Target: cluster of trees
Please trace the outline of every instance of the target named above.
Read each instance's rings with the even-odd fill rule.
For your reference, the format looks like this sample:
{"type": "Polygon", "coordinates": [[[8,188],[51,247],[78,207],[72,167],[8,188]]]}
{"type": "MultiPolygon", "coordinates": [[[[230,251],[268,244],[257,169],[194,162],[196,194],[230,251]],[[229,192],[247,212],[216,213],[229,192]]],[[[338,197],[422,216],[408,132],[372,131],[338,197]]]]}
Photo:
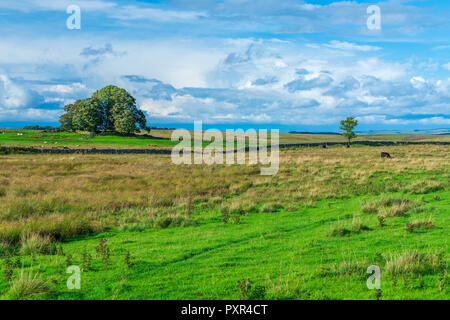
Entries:
{"type": "Polygon", "coordinates": [[[28,126],[23,127],[24,130],[28,130],[45,131],[59,131],[59,128],[57,128],[50,126],[31,125],[30,125],[28,126]]]}
{"type": "Polygon", "coordinates": [[[146,125],[146,119],[145,115],[136,105],[136,100],[126,90],[115,86],[111,85],[95,92],[90,98],[79,100],[72,104],[68,104],[64,108],[65,113],[60,118],[61,129],[65,131],[77,131],[75,130],[94,132],[114,132],[124,134],[130,134],[149,129],[146,125]]]}

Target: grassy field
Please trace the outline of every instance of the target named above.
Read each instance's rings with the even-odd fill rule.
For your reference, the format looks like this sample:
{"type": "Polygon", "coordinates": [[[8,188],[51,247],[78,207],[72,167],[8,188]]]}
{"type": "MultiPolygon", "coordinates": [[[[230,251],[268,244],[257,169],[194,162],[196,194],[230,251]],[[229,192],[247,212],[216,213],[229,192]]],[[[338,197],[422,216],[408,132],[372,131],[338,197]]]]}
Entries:
{"type": "Polygon", "coordinates": [[[53,148],[66,146],[73,148],[94,148],[92,147],[106,148],[110,147],[117,148],[121,148],[128,147],[139,148],[172,147],[178,143],[170,141],[170,137],[166,139],[157,136],[151,137],[140,136],[132,137],[127,137],[107,135],[104,136],[100,135],[92,137],[87,133],[57,132],[46,132],[30,130],[0,130],[0,145],[7,146],[33,146],[39,148],[53,148]]]}
{"type": "MultiPolygon", "coordinates": [[[[151,130],[151,137],[140,135],[134,137],[106,136],[99,135],[91,138],[88,133],[54,132],[47,132],[30,130],[10,129],[0,129],[0,146],[32,146],[38,148],[56,148],[65,146],[73,148],[166,148],[175,146],[177,142],[170,141],[172,130],[151,130]]],[[[280,133],[280,144],[312,143],[331,142],[346,142],[345,138],[341,135],[321,134],[300,134],[280,133]]],[[[374,135],[370,136],[359,136],[354,141],[414,141],[418,142],[423,141],[450,141],[450,135],[374,135]]],[[[270,145],[270,132],[267,140],[270,145]]],[[[205,147],[208,143],[206,141],[203,144],[205,147]]],[[[191,132],[192,137],[194,137],[192,130],[191,132]]]]}
{"type": "Polygon", "coordinates": [[[380,299],[449,299],[448,258],[450,191],[450,154],[447,146],[423,146],[302,148],[280,152],[280,170],[276,176],[260,176],[260,165],[189,165],[174,166],[167,155],[0,155],[0,296],[4,299],[340,299],[376,299],[376,292],[366,288],[367,266],[378,265],[382,271],[380,299]],[[79,265],[82,269],[80,290],[67,290],[67,265],[79,265]],[[239,289],[237,282],[241,278],[250,279],[252,285],[248,295],[239,289]],[[380,151],[387,151],[394,157],[389,160],[380,158],[380,151]]]}

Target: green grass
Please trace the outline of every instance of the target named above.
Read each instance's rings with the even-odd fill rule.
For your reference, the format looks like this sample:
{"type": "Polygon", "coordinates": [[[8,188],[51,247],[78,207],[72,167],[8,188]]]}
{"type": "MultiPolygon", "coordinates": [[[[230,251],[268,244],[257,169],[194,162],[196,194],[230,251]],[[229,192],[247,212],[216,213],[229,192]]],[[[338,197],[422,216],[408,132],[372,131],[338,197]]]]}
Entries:
{"type": "MultiPolygon", "coordinates": [[[[172,147],[178,144],[170,140],[172,130],[151,130],[152,137],[146,137],[140,136],[132,137],[110,136],[97,136],[90,138],[88,133],[56,132],[48,132],[29,130],[13,129],[0,129],[0,145],[5,146],[29,146],[50,148],[66,146],[71,147],[80,146],[80,148],[105,147],[123,148],[128,147],[141,148],[172,147]],[[18,135],[19,132],[24,135],[18,135]]],[[[312,143],[333,142],[346,142],[346,139],[340,135],[314,134],[298,134],[280,133],[280,144],[312,143]]],[[[359,136],[354,141],[450,141],[450,135],[420,135],[416,136],[412,135],[376,135],[372,136],[359,136]]],[[[203,146],[209,145],[209,142],[204,142],[203,146]]],[[[268,136],[268,142],[270,145],[270,133],[268,136]]],[[[191,134],[193,138],[192,130],[191,134]]]]}
{"type": "Polygon", "coordinates": [[[19,146],[29,146],[49,148],[66,146],[71,147],[80,146],[80,148],[105,147],[135,147],[139,148],[150,147],[174,147],[178,142],[173,142],[169,139],[156,137],[137,137],[105,136],[101,136],[89,137],[89,134],[83,133],[61,132],[45,132],[29,130],[0,130],[0,145],[19,146]],[[17,135],[21,133],[24,135],[17,135]]]}
{"type": "Polygon", "coordinates": [[[0,194],[0,290],[0,298],[9,299],[240,299],[237,280],[249,278],[254,287],[264,288],[264,299],[376,299],[375,292],[367,289],[367,267],[377,264],[382,270],[381,299],[449,299],[448,229],[450,220],[449,155],[446,146],[393,146],[387,147],[329,148],[306,148],[280,152],[280,171],[273,177],[261,176],[258,166],[174,166],[167,155],[1,155],[0,180],[3,190],[0,194]],[[67,290],[67,264],[82,267],[81,290],[67,290]],[[100,239],[107,239],[110,256],[97,254],[100,239]],[[380,159],[379,154],[383,149],[392,152],[393,160],[380,159]],[[12,278],[4,279],[12,270],[12,278]],[[131,263],[126,263],[127,252],[131,263]]]}
{"type": "MultiPolygon", "coordinates": [[[[82,289],[70,291],[65,287],[65,257],[56,255],[40,255],[35,258],[42,275],[53,282],[54,292],[47,298],[64,299],[239,299],[239,292],[236,281],[242,278],[250,278],[253,284],[266,287],[266,298],[281,299],[374,299],[374,292],[368,290],[365,283],[368,276],[365,271],[370,264],[379,265],[383,271],[391,257],[410,251],[429,252],[436,254],[448,252],[448,211],[450,201],[436,201],[429,195],[423,199],[427,212],[432,212],[438,228],[415,234],[406,232],[404,225],[411,217],[390,218],[384,228],[378,227],[375,215],[361,214],[361,220],[371,228],[347,237],[329,237],[329,231],[340,221],[352,221],[352,213],[359,212],[362,199],[358,197],[342,200],[323,200],[318,202],[316,208],[301,207],[297,212],[257,213],[241,217],[240,224],[223,224],[219,216],[213,212],[198,214],[193,217],[199,221],[199,225],[182,228],[152,229],[141,232],[122,232],[114,231],[80,239],[74,239],[63,243],[64,253],[73,255],[73,264],[82,265],[82,253],[85,249],[93,256],[92,269],[82,273],[82,289]],[[100,238],[108,239],[107,245],[111,248],[111,258],[108,266],[104,265],[101,258],[96,256],[96,249],[100,238]],[[134,265],[130,269],[125,263],[125,255],[128,250],[134,265]]],[[[448,268],[448,260],[444,260],[444,265],[434,270],[420,270],[392,275],[383,273],[382,284],[382,299],[448,299],[448,285],[440,290],[439,284],[448,268]]],[[[450,191],[436,193],[443,199],[449,199],[450,191]]],[[[28,256],[23,258],[26,267],[30,267],[32,259],[28,256]]],[[[0,286],[0,291],[6,291],[8,285],[3,282],[0,286]]]]}

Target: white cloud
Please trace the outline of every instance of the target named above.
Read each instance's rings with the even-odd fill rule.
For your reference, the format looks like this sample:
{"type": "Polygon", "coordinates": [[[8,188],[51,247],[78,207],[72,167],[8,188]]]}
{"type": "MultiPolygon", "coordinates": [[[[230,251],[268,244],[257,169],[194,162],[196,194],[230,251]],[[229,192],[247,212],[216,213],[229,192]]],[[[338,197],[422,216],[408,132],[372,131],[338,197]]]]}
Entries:
{"type": "Polygon", "coordinates": [[[144,8],[133,6],[125,6],[111,13],[111,17],[121,20],[147,20],[169,22],[180,22],[184,20],[195,20],[202,17],[206,17],[208,16],[205,12],[189,11],[182,11],[166,10],[151,8],[144,8]]]}
{"type": "Polygon", "coordinates": [[[322,45],[325,47],[342,50],[357,51],[367,52],[372,51],[377,51],[382,49],[379,47],[367,45],[360,45],[353,43],[342,41],[338,41],[334,40],[327,44],[322,45]]]}
{"type": "Polygon", "coordinates": [[[0,75],[0,109],[3,107],[8,109],[19,108],[25,106],[29,100],[29,96],[26,90],[12,82],[7,75],[0,75]]]}
{"type": "Polygon", "coordinates": [[[105,54],[93,65],[91,60],[99,56],[80,55],[84,47],[103,52],[107,42],[99,38],[84,39],[71,42],[61,39],[35,39],[31,41],[7,40],[0,52],[0,57],[8,68],[0,96],[10,107],[8,113],[4,105],[0,106],[1,118],[12,117],[20,120],[35,114],[37,119],[45,118],[55,120],[61,110],[52,109],[77,99],[89,96],[93,91],[109,84],[115,84],[125,88],[136,97],[141,108],[149,113],[149,122],[160,121],[185,123],[197,119],[212,123],[255,122],[306,125],[334,125],[344,116],[354,115],[369,123],[399,124],[422,125],[445,124],[446,118],[438,116],[435,120],[401,119],[409,114],[450,115],[449,94],[450,80],[430,80],[412,73],[413,67],[410,62],[401,63],[389,61],[377,55],[379,50],[359,50],[352,46],[345,49],[318,50],[314,47],[282,41],[246,39],[229,39],[212,43],[208,41],[185,41],[155,40],[151,46],[143,46],[140,41],[125,40],[110,42],[116,52],[127,52],[121,55],[105,54]],[[68,73],[73,80],[61,81],[68,78],[68,73]],[[26,79],[21,82],[9,79],[26,79]],[[354,54],[348,55],[350,49],[354,54]]]}

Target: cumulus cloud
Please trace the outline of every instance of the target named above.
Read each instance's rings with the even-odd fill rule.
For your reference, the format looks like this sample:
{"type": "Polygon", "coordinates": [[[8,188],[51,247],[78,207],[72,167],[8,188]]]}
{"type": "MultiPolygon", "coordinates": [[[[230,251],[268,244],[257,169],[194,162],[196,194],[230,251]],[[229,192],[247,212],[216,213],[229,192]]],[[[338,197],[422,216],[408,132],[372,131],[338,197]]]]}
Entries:
{"type": "Polygon", "coordinates": [[[12,82],[8,76],[0,74],[0,106],[9,109],[19,108],[25,106],[28,102],[30,98],[28,93],[26,90],[12,82]]]}

